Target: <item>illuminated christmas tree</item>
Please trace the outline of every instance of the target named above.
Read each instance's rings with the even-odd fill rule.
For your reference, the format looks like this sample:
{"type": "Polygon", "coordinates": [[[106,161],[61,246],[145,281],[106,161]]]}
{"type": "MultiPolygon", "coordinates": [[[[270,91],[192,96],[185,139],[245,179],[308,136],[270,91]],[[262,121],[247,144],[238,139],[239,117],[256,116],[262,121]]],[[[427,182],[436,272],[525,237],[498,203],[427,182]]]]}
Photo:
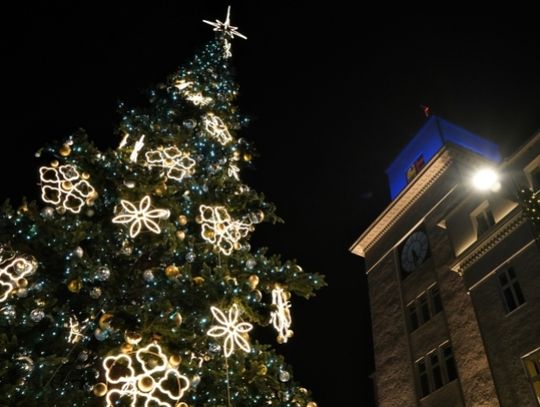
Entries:
{"type": "Polygon", "coordinates": [[[137,110],[121,106],[120,145],[116,150],[101,152],[80,132],[57,144],[52,144],[39,152],[44,164],[39,170],[42,202],[24,204],[16,210],[5,204],[0,215],[0,400],[0,405],[19,406],[236,406],[267,406],[316,407],[309,392],[293,380],[291,367],[268,345],[260,344],[253,335],[255,325],[276,330],[277,343],[286,343],[291,337],[291,293],[308,298],[325,283],[320,275],[306,273],[293,261],[285,261],[250,247],[249,238],[258,222],[277,222],[273,205],[241,181],[241,170],[250,164],[254,152],[249,143],[236,135],[247,122],[233,105],[238,92],[230,70],[231,40],[235,37],[246,38],[230,25],[229,12],[225,21],[210,22],[217,34],[191,61],[150,92],[149,106],[137,110]]]}

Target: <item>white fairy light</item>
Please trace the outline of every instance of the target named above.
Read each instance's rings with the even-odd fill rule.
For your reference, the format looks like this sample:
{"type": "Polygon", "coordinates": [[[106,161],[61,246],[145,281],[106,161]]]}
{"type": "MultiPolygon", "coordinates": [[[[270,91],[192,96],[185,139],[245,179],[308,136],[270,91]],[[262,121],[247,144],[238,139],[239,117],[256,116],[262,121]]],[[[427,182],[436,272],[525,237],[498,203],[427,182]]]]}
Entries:
{"type": "Polygon", "coordinates": [[[14,257],[0,265],[0,303],[5,301],[13,291],[17,288],[19,280],[34,273],[37,266],[35,262],[19,256],[18,257],[14,257]]]}
{"type": "Polygon", "coordinates": [[[42,186],[42,198],[44,202],[51,203],[60,206],[73,213],[79,213],[84,204],[86,199],[89,198],[95,194],[95,190],[89,182],[81,179],[79,172],[71,165],[62,165],[57,168],[53,167],[42,167],[39,169],[42,186]]]}
{"type": "Polygon", "coordinates": [[[214,245],[219,251],[226,255],[230,255],[236,243],[243,237],[247,236],[251,228],[251,221],[245,221],[233,220],[224,206],[212,206],[202,205],[198,208],[202,219],[202,229],[201,234],[203,239],[214,245]]]}
{"type": "Polygon", "coordinates": [[[218,140],[219,144],[225,145],[231,141],[232,141],[232,137],[227,127],[224,123],[222,119],[218,116],[212,113],[209,113],[204,116],[203,121],[205,126],[205,130],[213,137],[218,140]]]}
{"type": "Polygon", "coordinates": [[[140,151],[143,147],[144,145],[144,141],[145,135],[142,135],[139,139],[135,144],[133,150],[130,155],[130,161],[132,162],[136,162],[138,158],[138,155],[140,151]]]}
{"type": "Polygon", "coordinates": [[[86,326],[80,324],[76,317],[72,316],[71,315],[69,321],[69,325],[68,327],[70,330],[68,338],[68,343],[74,344],[78,342],[81,339],[85,337],[82,333],[86,326]]]}
{"type": "Polygon", "coordinates": [[[159,234],[161,233],[161,227],[152,219],[167,219],[170,215],[170,211],[166,209],[151,209],[151,201],[149,196],[145,196],[139,203],[138,207],[126,200],[121,200],[121,205],[122,209],[121,213],[112,219],[112,222],[118,224],[126,224],[131,223],[130,230],[129,228],[130,237],[134,238],[141,232],[143,222],[147,229],[154,233],[159,234]]]}
{"type": "Polygon", "coordinates": [[[210,97],[205,97],[202,93],[198,92],[184,92],[184,96],[185,95],[187,100],[191,102],[196,106],[205,106],[212,102],[214,100],[210,97]]]}
{"type": "Polygon", "coordinates": [[[221,325],[213,326],[207,333],[209,336],[218,338],[221,337],[225,337],[223,346],[225,357],[229,357],[234,351],[236,346],[238,347],[246,352],[250,352],[250,346],[248,341],[242,336],[252,330],[253,326],[250,323],[238,321],[239,315],[239,310],[237,305],[234,303],[228,311],[227,317],[219,308],[212,306],[211,311],[214,317],[221,325]]]}
{"type": "Polygon", "coordinates": [[[181,182],[186,177],[190,175],[190,172],[196,163],[189,155],[189,153],[182,152],[175,146],[164,148],[161,147],[156,150],[151,150],[145,154],[147,163],[151,167],[159,167],[167,170],[166,174],[167,178],[171,178],[181,182]]]}
{"type": "Polygon", "coordinates": [[[179,401],[189,387],[190,383],[187,377],[181,374],[169,363],[159,344],[153,343],[134,352],[106,357],[103,362],[107,384],[106,407],[117,406],[117,401],[131,399],[131,407],[142,405],[147,406],[154,405],[164,407],[172,407],[177,406],[179,401]]]}
{"type": "Polygon", "coordinates": [[[243,39],[247,39],[247,37],[237,31],[238,27],[230,25],[230,11],[231,7],[229,5],[227,9],[227,15],[224,23],[216,19],[215,23],[207,20],[201,20],[205,23],[210,25],[214,27],[213,31],[221,31],[227,36],[232,39],[236,36],[243,39]]]}
{"type": "Polygon", "coordinates": [[[289,329],[292,322],[290,311],[291,304],[287,299],[287,293],[280,287],[275,287],[272,291],[272,304],[276,310],[271,312],[271,322],[278,333],[278,339],[285,343],[289,340],[287,339],[292,336],[292,331],[289,329]]]}
{"type": "Polygon", "coordinates": [[[118,147],[120,149],[126,146],[128,141],[129,135],[128,133],[125,133],[118,147]]]}
{"type": "Polygon", "coordinates": [[[224,45],[224,58],[227,59],[231,57],[232,57],[231,47],[231,43],[226,39],[225,38],[224,45]]]}

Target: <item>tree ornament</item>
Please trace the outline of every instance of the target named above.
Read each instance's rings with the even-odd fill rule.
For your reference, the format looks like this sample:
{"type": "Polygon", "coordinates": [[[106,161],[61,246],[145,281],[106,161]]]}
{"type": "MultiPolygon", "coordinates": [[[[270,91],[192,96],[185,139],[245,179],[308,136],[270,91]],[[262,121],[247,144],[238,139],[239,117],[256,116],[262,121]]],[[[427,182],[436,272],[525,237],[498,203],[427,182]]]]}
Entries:
{"type": "Polygon", "coordinates": [[[178,218],[178,221],[181,226],[185,226],[188,222],[188,218],[184,215],[180,215],[178,218]]]}
{"type": "Polygon", "coordinates": [[[137,142],[136,142],[130,155],[130,161],[133,162],[137,162],[139,152],[140,152],[144,145],[144,141],[145,135],[142,135],[137,142]]]}
{"type": "Polygon", "coordinates": [[[278,333],[278,339],[279,343],[286,343],[292,335],[292,331],[289,329],[292,323],[292,319],[290,313],[290,304],[287,293],[280,287],[276,286],[272,291],[272,305],[274,310],[271,313],[271,322],[278,333]]]}
{"type": "Polygon", "coordinates": [[[100,316],[98,323],[99,327],[103,330],[109,330],[112,328],[111,327],[110,323],[113,317],[113,314],[108,312],[106,312],[100,316]]]}
{"type": "Polygon", "coordinates": [[[267,373],[268,369],[266,365],[260,364],[257,369],[257,374],[260,376],[265,376],[267,373]]]}
{"type": "Polygon", "coordinates": [[[218,116],[212,113],[208,113],[203,117],[203,121],[206,132],[207,132],[223,146],[227,144],[232,141],[232,137],[227,127],[224,123],[222,119],[218,116]]]}
{"type": "Polygon", "coordinates": [[[100,281],[105,281],[109,279],[110,275],[110,270],[108,266],[104,265],[105,266],[99,266],[96,271],[96,275],[95,278],[100,281]]]}
{"type": "Polygon", "coordinates": [[[134,238],[141,232],[143,222],[148,230],[159,235],[161,233],[161,229],[158,224],[152,219],[166,219],[171,215],[168,209],[151,209],[151,201],[149,196],[145,196],[139,203],[138,209],[133,203],[126,200],[121,200],[121,205],[122,209],[121,213],[112,219],[112,223],[123,224],[131,223],[130,230],[129,228],[130,237],[134,238]]]}
{"type": "Polygon", "coordinates": [[[256,275],[252,275],[250,276],[249,276],[248,280],[251,290],[255,290],[257,287],[259,283],[259,277],[256,275]]]}
{"type": "Polygon", "coordinates": [[[42,185],[42,198],[44,202],[51,203],[58,206],[56,208],[62,208],[73,213],[79,213],[84,204],[86,199],[96,194],[95,189],[86,180],[82,180],[80,174],[73,165],[64,165],[57,168],[53,166],[49,167],[41,167],[39,171],[42,185]]]}
{"type": "Polygon", "coordinates": [[[84,255],[84,251],[82,247],[80,246],[79,246],[75,248],[74,253],[78,258],[82,258],[84,255]]]}
{"type": "Polygon", "coordinates": [[[81,325],[76,317],[77,316],[70,316],[69,321],[69,327],[68,325],[69,330],[67,342],[73,344],[78,342],[85,336],[81,333],[86,327],[85,325],[81,326],[81,325]]]}
{"type": "Polygon", "coordinates": [[[253,327],[250,323],[238,321],[239,315],[239,310],[237,304],[233,304],[231,308],[229,308],[227,317],[219,308],[212,306],[211,311],[214,317],[221,325],[211,327],[207,334],[212,337],[224,337],[224,353],[225,357],[229,357],[232,354],[236,347],[238,347],[246,352],[250,352],[251,349],[248,341],[244,338],[243,334],[247,334],[253,327]]]}
{"type": "Polygon", "coordinates": [[[204,277],[200,276],[197,276],[193,277],[193,282],[198,286],[202,285],[205,281],[204,277]]]}
{"type": "Polygon", "coordinates": [[[128,240],[126,240],[122,242],[122,246],[120,250],[120,253],[124,255],[129,256],[131,255],[133,250],[133,246],[131,244],[128,240]]]}
{"type": "Polygon", "coordinates": [[[164,148],[162,147],[151,151],[145,153],[147,165],[151,168],[156,166],[163,169],[162,177],[166,170],[166,179],[170,178],[180,182],[190,175],[196,163],[189,155],[190,154],[180,151],[176,146],[172,146],[164,148]]]}
{"type": "Polygon", "coordinates": [[[61,156],[66,157],[70,155],[71,151],[71,149],[69,145],[67,144],[65,144],[60,147],[59,152],[61,156]]]}
{"type": "Polygon", "coordinates": [[[288,371],[282,370],[279,373],[279,380],[283,382],[286,382],[290,380],[290,373],[288,371]]]}
{"type": "Polygon", "coordinates": [[[38,308],[34,309],[30,312],[30,318],[33,322],[37,323],[41,321],[44,318],[45,314],[43,310],[44,309],[38,308]]]}
{"type": "Polygon", "coordinates": [[[94,332],[94,337],[99,341],[103,341],[108,338],[109,332],[110,331],[98,328],[96,328],[94,332]]]}
{"type": "Polygon", "coordinates": [[[167,266],[165,270],[165,273],[168,278],[173,279],[179,276],[180,274],[180,268],[173,264],[168,266],[167,266]]]}
{"type": "Polygon", "coordinates": [[[307,403],[306,406],[307,407],[318,407],[317,403],[312,401],[311,401],[307,403]]]}
{"type": "Polygon", "coordinates": [[[143,277],[146,282],[153,282],[155,278],[154,274],[152,269],[148,269],[143,272],[143,277]]]}
{"type": "Polygon", "coordinates": [[[232,26],[230,23],[230,11],[231,7],[229,5],[227,9],[227,15],[224,23],[217,19],[213,22],[207,20],[203,20],[203,22],[210,25],[214,27],[213,31],[223,32],[225,36],[231,39],[238,37],[243,39],[247,39],[246,36],[237,31],[239,27],[232,26]]]}
{"type": "Polygon", "coordinates": [[[187,377],[180,374],[177,369],[172,367],[162,349],[158,344],[154,343],[129,354],[121,353],[115,356],[109,356],[103,360],[103,366],[108,387],[106,394],[107,407],[115,406],[120,401],[126,402],[131,401],[131,406],[146,405],[144,406],[157,405],[164,407],[175,407],[189,387],[190,383],[187,377]]]}
{"type": "Polygon", "coordinates": [[[69,281],[68,286],[67,286],[69,291],[73,293],[77,293],[81,290],[82,286],[82,282],[78,279],[74,279],[69,281]]]}
{"type": "Polygon", "coordinates": [[[123,343],[121,346],[120,351],[123,353],[129,353],[133,351],[133,345],[132,345],[128,343],[123,343]]]}
{"type": "Polygon", "coordinates": [[[101,296],[102,292],[101,288],[99,287],[93,287],[90,291],[90,293],[89,294],[92,299],[97,299],[101,296]]]}
{"type": "Polygon", "coordinates": [[[108,390],[107,385],[104,383],[98,383],[94,386],[93,391],[93,393],[98,397],[102,397],[106,395],[108,390]]]}
{"type": "Polygon", "coordinates": [[[41,216],[46,219],[52,219],[54,215],[54,208],[53,208],[49,206],[45,206],[41,211],[41,216]]]}
{"type": "Polygon", "coordinates": [[[176,232],[176,237],[181,241],[185,240],[186,234],[184,231],[180,231],[180,230],[176,232]]]}
{"type": "Polygon", "coordinates": [[[201,234],[203,239],[214,245],[222,253],[229,256],[234,248],[234,244],[238,242],[241,238],[246,237],[251,229],[251,222],[246,222],[232,219],[225,207],[221,206],[214,206],[200,205],[199,210],[202,221],[202,227],[201,234]]]}
{"type": "Polygon", "coordinates": [[[197,121],[193,119],[185,119],[182,123],[184,127],[185,127],[188,129],[192,129],[196,127],[197,125],[197,121]]]}
{"type": "Polygon", "coordinates": [[[28,258],[17,256],[5,261],[0,257],[0,303],[6,301],[11,293],[19,286],[18,295],[21,291],[26,289],[18,285],[22,283],[22,279],[33,274],[37,268],[37,262],[32,257],[28,258]]]}
{"type": "Polygon", "coordinates": [[[248,270],[252,270],[256,265],[256,260],[253,258],[249,258],[246,262],[246,267],[248,270]]]}
{"type": "Polygon", "coordinates": [[[193,263],[195,260],[196,256],[194,252],[191,251],[186,254],[185,258],[188,263],[193,263]]]}

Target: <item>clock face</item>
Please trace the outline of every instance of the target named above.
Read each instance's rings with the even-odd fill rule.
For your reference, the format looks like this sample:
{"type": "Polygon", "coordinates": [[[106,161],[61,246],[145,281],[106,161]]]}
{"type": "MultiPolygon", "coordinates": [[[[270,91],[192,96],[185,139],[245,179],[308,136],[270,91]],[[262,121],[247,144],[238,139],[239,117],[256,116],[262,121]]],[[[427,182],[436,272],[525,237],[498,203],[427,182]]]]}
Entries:
{"type": "Polygon", "coordinates": [[[410,273],[423,263],[428,254],[428,240],[426,234],[422,231],[416,231],[408,237],[401,251],[401,265],[403,270],[410,273]]]}

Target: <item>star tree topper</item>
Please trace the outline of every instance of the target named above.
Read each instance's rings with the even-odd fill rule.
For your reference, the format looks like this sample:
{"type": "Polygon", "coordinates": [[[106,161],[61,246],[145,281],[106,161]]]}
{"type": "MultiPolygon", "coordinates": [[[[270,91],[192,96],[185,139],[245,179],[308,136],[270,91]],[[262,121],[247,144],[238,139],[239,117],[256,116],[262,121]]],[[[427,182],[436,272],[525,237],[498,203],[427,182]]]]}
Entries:
{"type": "Polygon", "coordinates": [[[215,23],[207,20],[201,20],[205,23],[210,25],[214,27],[214,31],[222,31],[228,38],[232,39],[236,36],[243,39],[247,39],[247,37],[237,31],[238,27],[230,25],[230,9],[232,8],[228,5],[227,12],[227,16],[224,23],[216,19],[215,23]]]}

